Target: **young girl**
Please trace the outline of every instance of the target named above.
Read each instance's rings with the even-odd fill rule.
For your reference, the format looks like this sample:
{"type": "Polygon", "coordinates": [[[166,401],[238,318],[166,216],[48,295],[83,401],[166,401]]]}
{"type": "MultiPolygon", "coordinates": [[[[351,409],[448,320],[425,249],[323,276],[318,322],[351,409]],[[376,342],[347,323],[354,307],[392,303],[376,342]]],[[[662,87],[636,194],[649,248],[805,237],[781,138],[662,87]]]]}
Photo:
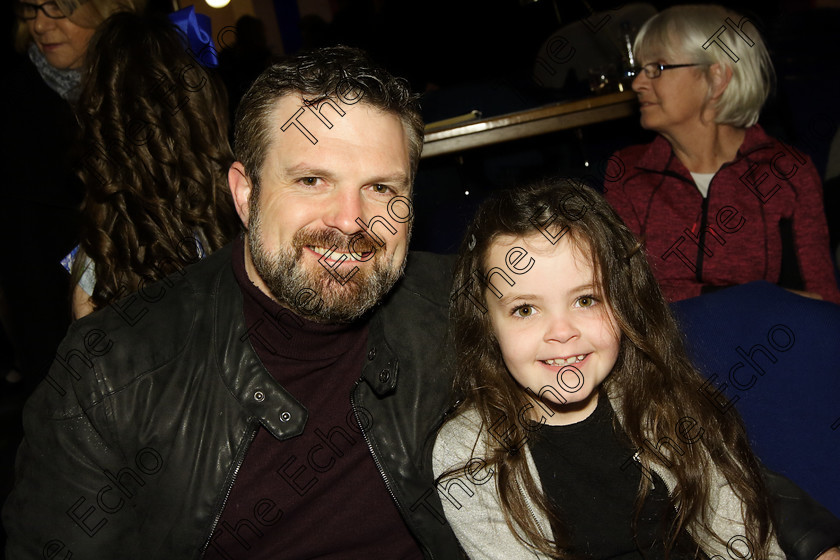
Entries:
{"type": "Polygon", "coordinates": [[[233,160],[227,133],[227,100],[221,81],[210,72],[201,69],[189,53],[185,38],[168,19],[121,13],[107,19],[95,33],[88,53],[81,97],[76,109],[82,130],[80,145],[86,161],[79,174],[85,186],[80,250],[67,259],[73,263],[73,317],[79,318],[182,268],[226,244],[238,229],[226,175],[233,160]]]}
{"type": "Polygon", "coordinates": [[[698,389],[705,383],[685,354],[680,333],[636,239],[599,194],[566,180],[505,192],[486,201],[468,229],[456,271],[451,322],[458,352],[456,390],[464,399],[438,435],[434,449],[434,466],[447,518],[467,553],[473,558],[785,558],[775,538],[763,482],[742,425],[733,410],[723,415],[698,389]]]}

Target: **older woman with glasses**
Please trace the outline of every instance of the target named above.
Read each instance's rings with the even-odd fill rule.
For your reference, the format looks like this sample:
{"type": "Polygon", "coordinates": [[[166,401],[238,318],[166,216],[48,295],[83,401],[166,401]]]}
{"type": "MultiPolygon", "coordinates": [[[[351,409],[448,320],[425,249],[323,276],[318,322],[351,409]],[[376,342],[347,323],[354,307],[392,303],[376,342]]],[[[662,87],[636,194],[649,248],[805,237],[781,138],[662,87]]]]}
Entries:
{"type": "Polygon", "coordinates": [[[5,301],[3,322],[13,343],[14,362],[10,371],[0,373],[0,383],[9,388],[29,389],[47,370],[70,321],[68,298],[70,287],[65,272],[58,263],[78,242],[78,206],[82,199],[82,187],[74,177],[75,166],[72,150],[78,131],[73,105],[79,93],[82,66],[89,40],[100,23],[114,12],[138,9],[144,0],[21,0],[13,3],[17,21],[15,40],[18,52],[10,58],[9,87],[4,88],[8,99],[0,107],[0,118],[4,132],[4,146],[1,152],[4,174],[4,198],[0,208],[0,260],[3,264],[0,274],[0,291],[5,301]]]}
{"type": "Polygon", "coordinates": [[[622,149],[611,157],[604,194],[632,231],[644,239],[648,257],[668,299],[680,300],[725,287],[763,279],[808,296],[840,302],[840,297],[830,256],[820,177],[809,157],[767,135],[756,121],[774,82],[774,70],[759,30],[746,18],[723,7],[686,5],[669,8],[652,17],[641,28],[635,40],[634,55],[641,65],[632,84],[640,103],[642,127],[659,133],[652,143],[622,149]]]}
{"type": "Polygon", "coordinates": [[[78,94],[79,70],[82,65],[89,41],[98,25],[110,15],[120,11],[135,11],[145,6],[145,0],[52,0],[44,2],[38,0],[14,1],[14,8],[18,21],[15,39],[18,50],[25,51],[45,83],[63,99],[73,101],[78,94]]]}

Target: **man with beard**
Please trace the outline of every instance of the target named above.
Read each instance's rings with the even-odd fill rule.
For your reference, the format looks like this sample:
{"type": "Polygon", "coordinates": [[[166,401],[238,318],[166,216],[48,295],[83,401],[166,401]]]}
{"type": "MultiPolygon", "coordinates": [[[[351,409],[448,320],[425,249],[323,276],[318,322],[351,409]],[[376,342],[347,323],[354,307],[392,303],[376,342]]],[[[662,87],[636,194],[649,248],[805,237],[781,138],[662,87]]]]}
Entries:
{"type": "MultiPolygon", "coordinates": [[[[234,163],[228,175],[234,202],[246,230],[243,237],[196,264],[74,324],[60,348],[50,374],[27,405],[15,487],[3,511],[8,558],[186,559],[339,558],[459,558],[460,549],[444,518],[430,467],[432,437],[447,408],[449,384],[444,348],[450,281],[447,258],[407,251],[412,216],[411,187],[422,147],[423,129],[415,98],[405,86],[353,49],[337,48],[313,52],[269,68],[242,99],[237,117],[234,163]]],[[[802,526],[779,539],[790,543],[833,519],[793,490],[784,489],[802,526]]],[[[826,547],[811,538],[811,548],[793,557],[811,560],[826,547]]],[[[446,499],[469,500],[469,489],[449,486],[446,499]]],[[[472,472],[474,481],[489,473],[472,472]]]]}
{"type": "Polygon", "coordinates": [[[240,239],[193,266],[75,324],[60,349],[49,378],[28,404],[16,486],[4,509],[8,558],[213,558],[448,558],[458,556],[458,545],[443,520],[439,499],[432,487],[429,439],[446,408],[449,381],[442,363],[450,282],[447,258],[417,253],[405,265],[412,217],[411,190],[424,136],[417,100],[404,83],[374,65],[358,50],[334,47],[273,66],[258,79],[239,105],[235,140],[236,158],[228,174],[233,200],[246,231],[240,239]]]}

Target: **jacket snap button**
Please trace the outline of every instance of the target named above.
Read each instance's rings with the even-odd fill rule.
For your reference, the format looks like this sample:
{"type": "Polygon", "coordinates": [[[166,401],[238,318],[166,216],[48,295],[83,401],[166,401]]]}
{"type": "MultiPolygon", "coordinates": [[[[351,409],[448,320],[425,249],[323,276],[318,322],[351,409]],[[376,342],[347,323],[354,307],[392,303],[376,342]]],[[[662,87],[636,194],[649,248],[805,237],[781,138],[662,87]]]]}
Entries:
{"type": "Polygon", "coordinates": [[[387,369],[383,369],[379,374],[379,382],[384,383],[388,381],[390,377],[390,371],[387,369]]]}
{"type": "Polygon", "coordinates": [[[284,422],[291,420],[291,414],[287,411],[282,411],[279,416],[281,421],[284,422]]]}
{"type": "Polygon", "coordinates": [[[261,402],[265,400],[265,396],[263,392],[261,391],[256,391],[253,396],[256,401],[261,402]]]}
{"type": "Polygon", "coordinates": [[[374,359],[376,355],[376,349],[377,348],[373,347],[369,350],[368,357],[368,359],[369,361],[374,359]]]}

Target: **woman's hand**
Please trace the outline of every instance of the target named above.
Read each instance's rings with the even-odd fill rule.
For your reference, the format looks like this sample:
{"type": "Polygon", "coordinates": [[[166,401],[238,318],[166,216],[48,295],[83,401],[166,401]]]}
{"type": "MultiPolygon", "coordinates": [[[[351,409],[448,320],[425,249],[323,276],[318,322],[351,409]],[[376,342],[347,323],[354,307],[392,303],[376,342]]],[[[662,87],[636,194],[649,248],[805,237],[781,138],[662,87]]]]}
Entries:
{"type": "Polygon", "coordinates": [[[817,557],[816,560],[840,560],[840,547],[835,547],[826,551],[817,557]]]}
{"type": "Polygon", "coordinates": [[[89,314],[94,311],[94,307],[90,297],[77,283],[73,290],[72,301],[72,307],[73,319],[76,320],[89,314]]]}
{"type": "MultiPolygon", "coordinates": [[[[806,297],[813,299],[822,300],[823,298],[819,294],[812,292],[789,289],[786,289],[789,291],[796,294],[801,296],[806,297]]],[[[840,560],[840,558],[837,559],[840,560]]]]}

